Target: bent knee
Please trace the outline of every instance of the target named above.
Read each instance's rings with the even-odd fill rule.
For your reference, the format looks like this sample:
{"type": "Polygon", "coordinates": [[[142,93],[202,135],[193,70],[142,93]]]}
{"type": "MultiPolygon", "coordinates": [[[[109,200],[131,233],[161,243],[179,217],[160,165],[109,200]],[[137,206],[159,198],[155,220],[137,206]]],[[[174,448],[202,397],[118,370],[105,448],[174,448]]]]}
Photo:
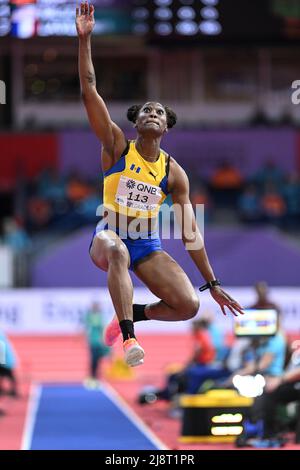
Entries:
{"type": "Polygon", "coordinates": [[[95,265],[95,266],[104,271],[107,271],[108,267],[108,263],[106,257],[105,257],[95,249],[94,250],[93,247],[90,250],[89,254],[92,261],[95,265]]]}
{"type": "Polygon", "coordinates": [[[180,320],[188,320],[196,316],[198,312],[200,306],[200,302],[198,298],[195,293],[195,296],[191,296],[185,299],[182,299],[176,310],[177,310],[180,316],[180,320]]]}
{"type": "Polygon", "coordinates": [[[189,300],[186,307],[186,315],[185,319],[190,319],[196,316],[198,312],[200,306],[200,302],[197,296],[195,295],[196,296],[190,299],[189,300]]]}
{"type": "Polygon", "coordinates": [[[113,263],[128,264],[128,252],[126,247],[122,244],[113,244],[107,248],[107,255],[108,263],[113,263]]]}
{"type": "Polygon", "coordinates": [[[90,255],[93,262],[97,267],[106,271],[107,271],[110,264],[123,264],[128,265],[129,257],[128,251],[126,247],[122,242],[118,242],[114,240],[106,240],[103,244],[103,240],[99,240],[96,236],[93,241],[92,245],[90,249],[90,255]]]}

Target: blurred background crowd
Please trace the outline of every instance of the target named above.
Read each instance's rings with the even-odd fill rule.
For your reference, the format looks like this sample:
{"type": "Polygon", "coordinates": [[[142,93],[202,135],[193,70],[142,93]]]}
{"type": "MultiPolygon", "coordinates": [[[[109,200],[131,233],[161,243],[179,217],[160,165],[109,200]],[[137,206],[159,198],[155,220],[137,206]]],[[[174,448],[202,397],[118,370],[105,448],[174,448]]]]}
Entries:
{"type": "MultiPolygon", "coordinates": [[[[262,279],[275,289],[275,309],[279,303],[282,334],[279,377],[283,375],[289,359],[289,344],[299,337],[300,313],[299,283],[300,239],[300,107],[297,100],[297,82],[300,78],[300,0],[294,0],[196,0],[95,0],[96,24],[92,42],[92,52],[99,92],[105,100],[113,119],[131,139],[136,134],[126,118],[127,107],[152,99],[172,107],[178,116],[178,124],[163,138],[162,147],[182,165],[189,176],[191,202],[205,205],[205,234],[209,256],[215,271],[225,285],[248,290],[236,294],[253,306],[252,286],[262,279]]],[[[77,381],[79,372],[88,375],[87,387],[95,388],[97,363],[108,352],[96,345],[103,324],[91,314],[98,299],[105,307],[104,324],[111,312],[107,306],[106,277],[92,266],[88,256],[88,246],[98,218],[96,211],[102,200],[103,179],[100,166],[101,145],[90,131],[80,95],[77,67],[77,43],[74,22],[75,2],[0,0],[0,79],[1,83],[0,114],[0,327],[10,333],[19,353],[22,373],[30,363],[32,376],[57,378],[56,370],[77,381]],[[82,332],[85,326],[89,340],[89,360],[83,354],[85,346],[66,340],[54,356],[52,340],[45,346],[36,339],[26,339],[26,334],[65,334],[82,332]],[[78,360],[76,373],[70,358],[65,363],[60,352],[67,349],[67,345],[78,360]],[[41,366],[36,359],[43,347],[56,359],[52,362],[42,354],[41,366]],[[54,300],[50,289],[39,296],[38,288],[63,288],[54,300]],[[77,288],[100,288],[98,297],[77,288]],[[89,366],[78,368],[84,356],[89,366]],[[68,331],[66,321],[74,322],[68,331]],[[82,319],[88,310],[87,323],[82,319]]],[[[225,337],[221,349],[213,347],[202,332],[213,324],[207,319],[194,327],[208,348],[210,363],[220,363],[231,355],[232,333],[225,337]]],[[[202,283],[178,240],[164,240],[166,250],[177,259],[197,287],[202,283]]],[[[10,369],[0,371],[11,382],[10,395],[19,396],[15,375],[10,373],[17,365],[12,348],[10,369]]],[[[156,362],[148,374],[162,378],[163,362],[157,351],[156,362]]],[[[199,382],[193,370],[187,382],[198,391],[206,380],[199,382]]],[[[223,334],[219,317],[215,317],[219,334],[215,331],[214,341],[223,334]]],[[[170,329],[168,345],[177,358],[180,352],[175,350],[170,329]]],[[[156,337],[151,343],[161,352],[160,338],[156,337]]],[[[225,363],[225,380],[230,378],[232,369],[225,363]]],[[[168,394],[168,378],[161,392],[164,397],[168,394]]],[[[186,348],[183,357],[187,362],[190,349],[186,348]]],[[[135,388],[132,400],[136,401],[137,392],[135,388]]],[[[142,286],[135,278],[134,286],[142,286]]]]}

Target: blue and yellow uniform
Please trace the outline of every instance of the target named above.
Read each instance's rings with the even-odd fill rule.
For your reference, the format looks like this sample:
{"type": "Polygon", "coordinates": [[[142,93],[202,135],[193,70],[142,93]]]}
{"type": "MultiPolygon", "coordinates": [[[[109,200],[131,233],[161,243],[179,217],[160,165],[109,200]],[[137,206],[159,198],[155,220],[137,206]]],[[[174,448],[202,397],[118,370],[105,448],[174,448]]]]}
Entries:
{"type": "Polygon", "coordinates": [[[109,223],[105,217],[98,223],[94,235],[103,230],[109,229],[115,231],[126,245],[130,256],[130,268],[133,269],[134,265],[152,252],[161,250],[161,243],[157,230],[144,232],[138,229],[136,222],[144,223],[148,226],[147,221],[157,220],[160,207],[168,194],[168,180],[170,157],[162,149],[156,162],[150,162],[144,159],[138,152],[135,145],[135,141],[129,141],[126,149],[119,160],[109,170],[104,173],[104,192],[103,197],[104,207],[109,213],[109,223]],[[130,221],[134,220],[134,224],[130,223],[128,229],[124,230],[111,223],[111,214],[114,214],[120,218],[128,217],[130,221]]]}

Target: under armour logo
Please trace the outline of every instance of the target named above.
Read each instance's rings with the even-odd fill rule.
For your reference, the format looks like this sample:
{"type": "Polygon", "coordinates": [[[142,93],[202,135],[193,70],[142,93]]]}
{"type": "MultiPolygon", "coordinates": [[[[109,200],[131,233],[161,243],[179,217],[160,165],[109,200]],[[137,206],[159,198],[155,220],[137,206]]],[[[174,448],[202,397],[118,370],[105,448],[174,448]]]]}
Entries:
{"type": "Polygon", "coordinates": [[[149,174],[156,180],[156,175],[154,175],[150,170],[149,174]]]}

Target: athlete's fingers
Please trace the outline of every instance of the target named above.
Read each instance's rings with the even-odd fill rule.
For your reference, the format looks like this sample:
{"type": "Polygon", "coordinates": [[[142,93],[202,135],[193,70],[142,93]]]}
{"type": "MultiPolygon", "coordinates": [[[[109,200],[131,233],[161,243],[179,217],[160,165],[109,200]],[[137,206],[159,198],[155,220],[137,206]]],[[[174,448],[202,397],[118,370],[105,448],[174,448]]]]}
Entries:
{"type": "Polygon", "coordinates": [[[235,309],[236,310],[240,312],[238,313],[244,314],[243,309],[236,301],[233,300],[229,302],[229,305],[235,309]]]}
{"type": "Polygon", "coordinates": [[[241,310],[243,310],[243,307],[234,299],[229,296],[230,299],[232,303],[236,306],[241,310]]]}
{"type": "Polygon", "coordinates": [[[85,9],[85,15],[88,15],[89,13],[89,5],[87,1],[86,1],[84,5],[85,9]]]}
{"type": "Polygon", "coordinates": [[[79,7],[77,4],[76,9],[76,17],[80,16],[79,15],[79,7]]]}
{"type": "Polygon", "coordinates": [[[237,307],[233,307],[234,309],[237,313],[237,315],[244,315],[244,311],[236,308],[237,307]]]}
{"type": "Polygon", "coordinates": [[[244,312],[242,308],[239,308],[241,307],[237,304],[234,303],[230,305],[232,306],[232,307],[242,315],[244,315],[244,312]]]}
{"type": "Polygon", "coordinates": [[[224,301],[227,303],[225,304],[230,304],[234,302],[234,301],[229,295],[224,292],[223,295],[224,293],[224,301]]]}
{"type": "Polygon", "coordinates": [[[238,310],[241,314],[245,313],[243,311],[243,307],[237,302],[233,299],[229,297],[229,305],[231,305],[234,309],[238,310]]]}
{"type": "Polygon", "coordinates": [[[227,293],[223,291],[224,295],[233,303],[240,309],[242,310],[243,308],[239,303],[228,294],[227,293]]]}
{"type": "Polygon", "coordinates": [[[80,5],[80,11],[81,15],[84,15],[85,13],[85,5],[83,1],[80,5]]]}
{"type": "Polygon", "coordinates": [[[235,304],[235,308],[238,308],[243,314],[244,312],[243,311],[244,309],[239,303],[235,301],[234,304],[235,304]]]}
{"type": "MultiPolygon", "coordinates": [[[[228,306],[227,307],[231,306],[233,309],[237,310],[240,314],[244,314],[242,307],[231,297],[226,292],[222,290],[222,294],[224,299],[224,305],[228,306]]],[[[238,314],[234,313],[235,316],[238,316],[236,315],[238,314]]]]}
{"type": "Polygon", "coordinates": [[[230,307],[237,311],[241,314],[245,314],[244,313],[241,306],[229,296],[228,296],[230,300],[228,301],[230,302],[226,303],[226,306],[230,307]]]}
{"type": "Polygon", "coordinates": [[[229,305],[227,305],[228,308],[234,316],[238,316],[238,315],[233,308],[229,305]]]}
{"type": "Polygon", "coordinates": [[[229,295],[222,289],[221,288],[221,293],[223,297],[227,300],[234,300],[232,299],[231,299],[229,295]]]}
{"type": "Polygon", "coordinates": [[[90,11],[89,9],[90,16],[93,16],[94,14],[94,7],[91,3],[90,5],[90,11]]]}
{"type": "Polygon", "coordinates": [[[226,312],[223,305],[219,304],[221,309],[224,316],[226,316],[226,312]]]}
{"type": "Polygon", "coordinates": [[[226,293],[227,298],[231,301],[235,301],[234,300],[230,295],[226,293]]]}

